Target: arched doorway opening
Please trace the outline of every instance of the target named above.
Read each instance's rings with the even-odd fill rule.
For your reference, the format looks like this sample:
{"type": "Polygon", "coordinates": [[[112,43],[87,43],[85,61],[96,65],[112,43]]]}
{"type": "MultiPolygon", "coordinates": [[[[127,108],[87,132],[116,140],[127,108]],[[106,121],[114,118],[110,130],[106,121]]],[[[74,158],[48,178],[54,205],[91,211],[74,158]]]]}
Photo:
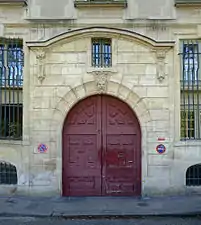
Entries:
{"type": "Polygon", "coordinates": [[[63,196],[141,196],[141,136],[140,125],[136,116],[130,107],[122,101],[114,97],[106,95],[96,95],[87,98],[77,103],[69,112],[64,122],[62,142],[63,142],[62,173],[62,180],[63,196]]]}

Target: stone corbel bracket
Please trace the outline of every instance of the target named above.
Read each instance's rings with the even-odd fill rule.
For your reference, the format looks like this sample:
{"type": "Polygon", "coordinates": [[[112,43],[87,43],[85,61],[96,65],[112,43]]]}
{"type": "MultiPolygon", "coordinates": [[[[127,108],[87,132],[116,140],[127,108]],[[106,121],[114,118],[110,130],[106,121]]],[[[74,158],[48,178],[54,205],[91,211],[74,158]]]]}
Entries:
{"type": "Polygon", "coordinates": [[[166,56],[168,49],[164,48],[159,48],[161,49],[156,49],[156,56],[157,72],[157,80],[158,78],[159,82],[162,82],[165,78],[166,75],[165,70],[165,62],[166,56]]]}
{"type": "Polygon", "coordinates": [[[36,55],[37,63],[37,75],[38,79],[40,82],[41,84],[43,81],[46,77],[45,66],[45,62],[46,54],[45,49],[41,48],[36,48],[38,49],[34,49],[35,55],[36,55]]]}
{"type": "Polygon", "coordinates": [[[112,74],[111,72],[107,71],[92,71],[91,73],[93,74],[97,89],[98,93],[106,93],[107,89],[107,87],[108,81],[109,81],[112,74]]]}

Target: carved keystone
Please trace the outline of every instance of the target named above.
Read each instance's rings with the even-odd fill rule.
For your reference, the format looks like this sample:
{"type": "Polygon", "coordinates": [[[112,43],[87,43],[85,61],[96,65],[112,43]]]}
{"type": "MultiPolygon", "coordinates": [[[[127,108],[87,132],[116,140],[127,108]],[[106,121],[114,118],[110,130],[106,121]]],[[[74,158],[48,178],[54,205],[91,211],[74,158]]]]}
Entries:
{"type": "Polygon", "coordinates": [[[111,75],[109,72],[103,71],[94,71],[91,73],[93,73],[97,88],[99,93],[102,93],[106,92],[107,88],[108,81],[111,75]]]}

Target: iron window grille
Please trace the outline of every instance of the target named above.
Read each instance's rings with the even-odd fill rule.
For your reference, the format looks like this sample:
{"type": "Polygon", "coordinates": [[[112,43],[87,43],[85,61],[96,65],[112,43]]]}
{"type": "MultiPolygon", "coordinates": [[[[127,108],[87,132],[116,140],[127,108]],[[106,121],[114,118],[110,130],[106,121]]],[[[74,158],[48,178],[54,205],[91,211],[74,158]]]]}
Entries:
{"type": "Polygon", "coordinates": [[[112,45],[111,47],[112,42],[111,39],[107,38],[93,38],[92,41],[92,66],[95,67],[100,67],[98,68],[105,67],[111,67],[112,65],[112,45]]]}
{"type": "Polygon", "coordinates": [[[22,111],[23,109],[22,102],[23,74],[24,60],[23,45],[23,41],[20,39],[7,39],[3,38],[5,39],[0,39],[0,139],[22,139],[22,111]]]}
{"type": "Polygon", "coordinates": [[[186,172],[186,186],[201,186],[201,164],[196,164],[198,165],[194,165],[188,168],[186,172]]]}
{"type": "Polygon", "coordinates": [[[3,184],[6,185],[16,185],[17,183],[17,170],[15,166],[9,163],[5,162],[0,162],[0,184],[3,185],[3,184]]]}
{"type": "Polygon", "coordinates": [[[181,140],[194,140],[201,139],[201,91],[200,56],[200,52],[201,42],[195,41],[183,41],[182,46],[182,50],[180,54],[181,58],[181,63],[182,67],[180,91],[181,91],[181,102],[180,106],[181,112],[180,111],[181,125],[181,140]]]}

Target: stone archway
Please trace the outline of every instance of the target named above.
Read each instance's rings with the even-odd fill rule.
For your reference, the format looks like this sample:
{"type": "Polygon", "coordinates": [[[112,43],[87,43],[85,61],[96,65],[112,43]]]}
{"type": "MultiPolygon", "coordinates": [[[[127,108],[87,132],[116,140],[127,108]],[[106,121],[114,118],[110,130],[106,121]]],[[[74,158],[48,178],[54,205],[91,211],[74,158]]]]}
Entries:
{"type": "MultiPolygon", "coordinates": [[[[97,91],[97,86],[95,81],[91,81],[83,84],[72,89],[69,88],[64,95],[59,98],[60,99],[55,107],[55,108],[51,122],[52,122],[50,128],[52,136],[57,140],[52,147],[56,147],[57,151],[57,177],[59,186],[58,188],[62,194],[62,132],[64,121],[66,116],[75,105],[80,101],[88,97],[93,95],[100,94],[98,90],[97,91]]],[[[138,95],[133,92],[133,90],[126,87],[120,83],[116,83],[112,81],[108,81],[107,89],[102,93],[108,95],[113,96],[126,103],[135,113],[139,121],[141,128],[142,137],[141,142],[141,149],[142,153],[141,164],[142,172],[141,170],[142,185],[141,189],[143,193],[144,184],[144,180],[147,175],[147,165],[146,142],[147,122],[151,120],[150,114],[143,99],[141,99],[138,95]]]]}
{"type": "Polygon", "coordinates": [[[106,95],[94,95],[78,102],[69,112],[64,123],[63,130],[63,155],[62,159],[63,169],[62,179],[64,196],[131,196],[141,196],[141,132],[139,123],[137,117],[127,104],[120,100],[114,97],[106,95]]]}
{"type": "Polygon", "coordinates": [[[69,87],[65,88],[65,92],[63,96],[59,95],[55,96],[58,100],[54,108],[55,108],[53,115],[52,122],[50,129],[54,130],[56,128],[52,127],[56,124],[58,132],[62,131],[63,126],[63,122],[71,108],[81,100],[86,98],[92,95],[101,94],[105,94],[113,96],[123,101],[127,104],[132,108],[140,122],[141,128],[146,127],[146,123],[151,120],[150,114],[145,102],[143,98],[141,98],[135,93],[133,89],[128,88],[121,83],[119,83],[109,80],[107,82],[107,86],[104,90],[100,92],[100,90],[97,86],[97,81],[92,80],[82,84],[73,88],[69,87]]]}

